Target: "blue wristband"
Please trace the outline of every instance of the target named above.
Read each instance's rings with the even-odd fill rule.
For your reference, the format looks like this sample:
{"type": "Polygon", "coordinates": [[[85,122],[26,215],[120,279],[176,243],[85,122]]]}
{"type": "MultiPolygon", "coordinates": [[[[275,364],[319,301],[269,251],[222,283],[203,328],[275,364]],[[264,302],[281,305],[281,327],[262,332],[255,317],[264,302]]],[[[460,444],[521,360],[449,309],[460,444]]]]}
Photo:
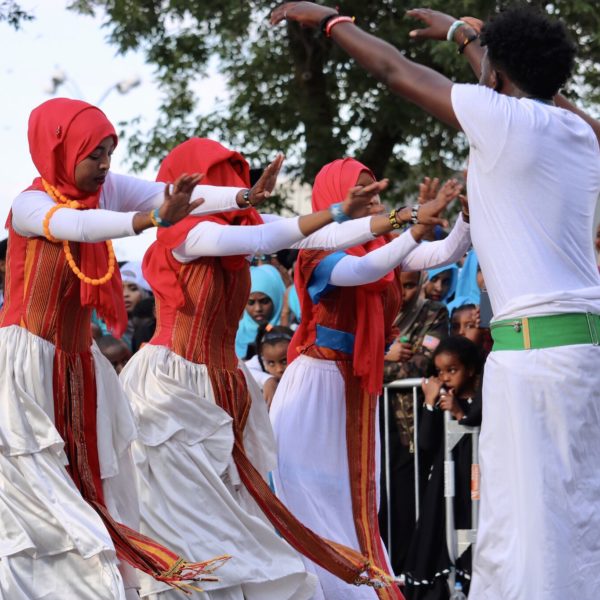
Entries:
{"type": "Polygon", "coordinates": [[[332,217],[333,221],[340,223],[351,220],[351,217],[345,214],[342,208],[343,204],[344,203],[341,202],[330,205],[329,210],[332,217]]]}
{"type": "Polygon", "coordinates": [[[173,224],[163,219],[159,216],[159,208],[155,208],[151,213],[152,214],[152,218],[151,219],[156,226],[159,227],[169,227],[173,224]]]}

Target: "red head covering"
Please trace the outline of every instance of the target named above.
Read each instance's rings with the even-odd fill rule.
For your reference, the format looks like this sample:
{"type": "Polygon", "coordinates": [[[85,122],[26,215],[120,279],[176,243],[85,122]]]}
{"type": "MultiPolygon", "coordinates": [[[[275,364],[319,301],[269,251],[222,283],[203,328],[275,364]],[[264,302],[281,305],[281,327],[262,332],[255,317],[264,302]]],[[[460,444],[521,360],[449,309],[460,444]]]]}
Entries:
{"type": "MultiPolygon", "coordinates": [[[[32,111],[29,121],[28,134],[29,148],[32,159],[41,177],[36,178],[28,189],[44,191],[42,178],[71,199],[75,199],[89,209],[97,208],[101,189],[92,196],[78,189],[75,182],[75,167],[85,158],[107,137],[112,137],[116,146],[117,136],[113,126],[101,110],[83,101],[57,98],[45,102],[32,111]]],[[[124,305],[121,279],[117,268],[109,282],[99,286],[94,286],[80,282],[82,306],[92,306],[103,317],[116,337],[120,337],[126,328],[127,316],[124,305]]],[[[108,252],[106,244],[102,243],[80,243],[80,259],[82,272],[93,279],[104,276],[108,269],[108,252]]]]}
{"type": "MultiPolygon", "coordinates": [[[[384,321],[382,291],[395,280],[392,272],[375,282],[355,287],[357,312],[356,317],[357,327],[355,337],[353,360],[354,374],[361,378],[363,387],[371,393],[378,393],[382,387],[385,343],[384,321]]],[[[337,160],[324,166],[316,176],[313,188],[312,199],[313,211],[323,210],[345,198],[350,188],[355,186],[361,173],[365,172],[375,178],[373,174],[366,166],[351,158],[337,160]]],[[[308,292],[309,281],[304,281],[301,270],[297,268],[295,280],[301,303],[302,322],[297,330],[293,347],[305,345],[316,325],[313,305],[308,292]]],[[[377,238],[367,243],[347,249],[346,253],[355,256],[362,256],[386,244],[386,239],[377,238]]]]}
{"type": "MultiPolygon", "coordinates": [[[[250,187],[249,165],[240,153],[227,149],[218,142],[205,138],[193,138],[174,148],[163,160],[157,176],[157,181],[174,182],[181,174],[204,173],[202,184],[219,186],[250,187]]],[[[183,296],[179,289],[176,275],[169,266],[169,262],[164,255],[183,243],[189,231],[198,223],[208,221],[228,225],[256,225],[264,223],[259,213],[253,208],[241,211],[230,211],[207,216],[189,216],[171,227],[159,229],[157,235],[157,242],[150,247],[144,258],[143,268],[145,277],[156,293],[160,294],[161,289],[169,290],[170,295],[176,294],[183,304],[183,296]]],[[[237,270],[248,264],[244,256],[221,257],[221,262],[226,269],[237,270]]]]}

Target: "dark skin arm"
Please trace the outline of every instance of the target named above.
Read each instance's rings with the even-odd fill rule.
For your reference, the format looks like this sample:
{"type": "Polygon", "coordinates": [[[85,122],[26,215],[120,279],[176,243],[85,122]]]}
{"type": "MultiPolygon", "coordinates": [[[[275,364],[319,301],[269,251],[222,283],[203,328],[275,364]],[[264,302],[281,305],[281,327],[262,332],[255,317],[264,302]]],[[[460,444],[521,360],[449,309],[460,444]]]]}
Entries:
{"type": "MultiPolygon", "coordinates": [[[[392,92],[414,103],[442,121],[460,130],[460,126],[453,110],[451,99],[452,81],[436,71],[407,59],[392,45],[374,36],[367,33],[351,23],[340,23],[332,29],[332,39],[369,72],[389,87],[392,92]]],[[[289,2],[280,6],[272,14],[270,23],[275,24],[285,20],[298,22],[307,27],[318,27],[322,19],[336,12],[335,10],[308,2],[289,2]]],[[[448,17],[451,24],[454,19],[448,17]]]]}
{"type": "MultiPolygon", "coordinates": [[[[426,27],[412,31],[410,35],[415,39],[445,40],[448,29],[448,22],[452,23],[455,19],[443,13],[426,9],[417,9],[406,12],[408,15],[423,21],[426,27]]],[[[562,95],[558,93],[554,98],[555,105],[576,114],[591,126],[600,142],[600,122],[573,104],[562,95]]],[[[481,75],[481,64],[485,51],[477,41],[468,45],[464,54],[478,79],[481,75]]],[[[459,46],[466,37],[474,33],[479,34],[484,24],[482,20],[472,17],[461,17],[460,21],[465,21],[468,25],[458,28],[454,40],[459,46]]]]}

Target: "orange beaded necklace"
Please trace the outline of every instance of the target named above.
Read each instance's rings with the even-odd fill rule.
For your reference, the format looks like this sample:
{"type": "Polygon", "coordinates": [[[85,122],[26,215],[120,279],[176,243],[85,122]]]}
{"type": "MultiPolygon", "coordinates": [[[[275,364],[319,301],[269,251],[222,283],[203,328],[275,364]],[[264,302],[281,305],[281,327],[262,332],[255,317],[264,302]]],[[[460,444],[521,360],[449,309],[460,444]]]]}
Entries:
{"type": "MultiPolygon", "coordinates": [[[[77,267],[69,246],[69,241],[62,240],[63,249],[68,265],[76,276],[85,283],[94,286],[98,286],[108,282],[112,277],[114,273],[116,264],[116,260],[111,240],[107,240],[106,243],[108,250],[108,271],[102,278],[91,278],[87,276],[77,267]]],[[[49,226],[51,218],[55,212],[63,208],[80,209],[84,207],[78,202],[68,198],[42,178],[42,183],[46,192],[57,204],[51,208],[45,216],[43,222],[43,229],[45,237],[51,242],[56,243],[61,241],[51,235],[49,226]]]]}

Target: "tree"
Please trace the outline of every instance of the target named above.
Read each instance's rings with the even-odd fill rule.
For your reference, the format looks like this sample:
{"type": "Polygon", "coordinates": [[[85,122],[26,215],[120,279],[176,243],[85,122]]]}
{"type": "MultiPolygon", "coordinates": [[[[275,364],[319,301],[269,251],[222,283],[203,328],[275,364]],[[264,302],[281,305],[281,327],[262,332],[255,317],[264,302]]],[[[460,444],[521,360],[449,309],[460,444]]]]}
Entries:
{"type": "Polygon", "coordinates": [[[0,3],[0,22],[5,21],[17,31],[21,27],[22,22],[32,20],[33,16],[22,9],[20,5],[13,0],[2,0],[0,3]]]}
{"type": "MultiPolygon", "coordinates": [[[[155,69],[163,94],[158,121],[150,132],[137,131],[128,139],[136,169],[160,159],[173,145],[194,135],[211,136],[245,153],[249,159],[263,163],[278,150],[286,152],[288,173],[310,182],[322,164],[346,154],[354,155],[373,169],[377,176],[389,176],[399,191],[408,185],[412,192],[415,179],[427,174],[445,175],[462,167],[467,152],[465,139],[408,103],[390,94],[385,87],[367,75],[328,39],[293,24],[275,28],[269,26],[266,18],[277,3],[231,0],[75,0],[70,8],[89,15],[102,8],[110,39],[121,52],[140,48],[155,69]],[[193,92],[193,81],[204,74],[210,58],[216,57],[229,85],[230,100],[209,115],[198,118],[198,101],[193,92]]],[[[474,81],[465,61],[450,44],[418,44],[409,42],[408,31],[416,25],[404,13],[415,4],[407,0],[367,2],[363,0],[345,0],[339,11],[354,16],[361,27],[401,47],[409,57],[442,71],[458,81],[474,81]]],[[[589,106],[599,101],[600,17],[595,0],[528,0],[565,19],[581,47],[581,59],[569,93],[589,106]]],[[[460,16],[468,14],[484,18],[500,8],[498,0],[430,0],[427,5],[460,16]]]]}

